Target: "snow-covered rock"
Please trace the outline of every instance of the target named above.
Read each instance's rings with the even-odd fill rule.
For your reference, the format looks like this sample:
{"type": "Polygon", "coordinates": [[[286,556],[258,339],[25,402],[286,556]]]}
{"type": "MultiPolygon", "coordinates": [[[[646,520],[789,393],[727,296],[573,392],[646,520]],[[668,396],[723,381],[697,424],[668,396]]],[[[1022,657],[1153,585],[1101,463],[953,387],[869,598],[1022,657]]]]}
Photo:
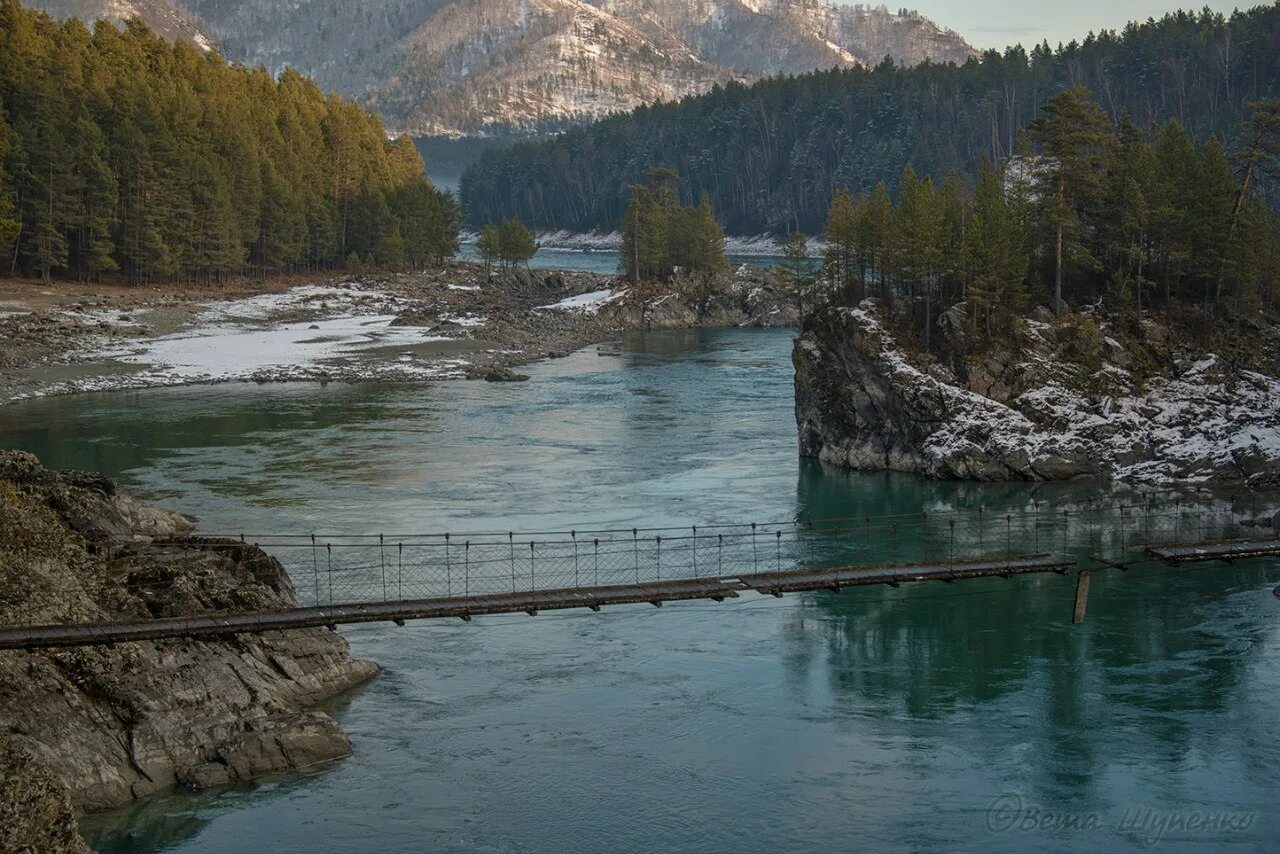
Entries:
{"type": "MultiPolygon", "coordinates": [[[[860,306],[825,309],[809,319],[795,347],[796,410],[801,452],[849,468],[915,472],[935,477],[986,480],[1114,479],[1134,483],[1238,483],[1257,486],[1280,483],[1280,381],[1257,372],[1230,368],[1214,355],[1205,355],[1124,394],[1081,391],[1056,378],[1047,367],[1037,383],[1034,364],[1011,365],[1010,372],[1023,371],[1016,379],[992,380],[990,396],[960,384],[946,369],[925,370],[912,362],[884,327],[873,300],[860,306]]],[[[1110,385],[1120,388],[1129,377],[1112,363],[1099,373],[1114,372],[1110,385]]]]}

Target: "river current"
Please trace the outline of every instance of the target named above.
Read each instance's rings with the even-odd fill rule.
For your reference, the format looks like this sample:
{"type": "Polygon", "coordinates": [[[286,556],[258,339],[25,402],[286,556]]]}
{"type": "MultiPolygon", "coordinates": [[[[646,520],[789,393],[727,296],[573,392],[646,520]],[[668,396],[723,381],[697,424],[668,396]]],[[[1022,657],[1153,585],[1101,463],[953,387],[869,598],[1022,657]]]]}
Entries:
{"type": "MultiPolygon", "coordinates": [[[[354,756],[328,768],[247,787],[156,798],[83,822],[95,849],[106,852],[351,851],[597,852],[738,852],[956,849],[1006,851],[1273,850],[1280,838],[1280,611],[1272,594],[1280,564],[1256,562],[1194,571],[1097,576],[1085,625],[1070,625],[1071,580],[1052,576],[699,603],[457,621],[343,628],[355,655],[379,661],[385,673],[330,707],[354,742],[354,756]]],[[[639,333],[528,369],[528,384],[232,385],[66,397],[0,409],[0,446],[32,449],[49,466],[97,469],[166,505],[198,515],[205,530],[357,533],[679,524],[909,512],[1085,494],[1092,487],[936,483],[910,476],[845,473],[797,457],[787,330],[639,333]]]]}

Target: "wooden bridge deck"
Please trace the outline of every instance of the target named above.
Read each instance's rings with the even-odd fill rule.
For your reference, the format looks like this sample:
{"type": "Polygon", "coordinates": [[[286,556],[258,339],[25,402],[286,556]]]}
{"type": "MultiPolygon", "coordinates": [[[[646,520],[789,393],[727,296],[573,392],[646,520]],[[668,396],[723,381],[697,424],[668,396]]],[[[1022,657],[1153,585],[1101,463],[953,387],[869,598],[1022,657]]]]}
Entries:
{"type": "Polygon", "coordinates": [[[1180,564],[1196,562],[1217,561],[1229,562],[1251,558],[1271,556],[1280,556],[1280,538],[1275,539],[1257,539],[1218,541],[1185,545],[1149,546],[1144,549],[1147,555],[1170,564],[1180,564]]]}
{"type": "Polygon", "coordinates": [[[457,618],[468,620],[473,616],[582,608],[599,610],[601,606],[705,599],[721,601],[751,590],[764,594],[838,589],[855,586],[953,580],[1034,573],[1065,573],[1073,564],[1041,554],[928,564],[890,564],[794,570],[696,579],[677,579],[602,587],[549,589],[485,595],[307,607],[262,612],[214,614],[116,624],[69,624],[0,628],[0,649],[37,649],[100,645],[172,638],[206,638],[258,632],[372,622],[401,622],[412,619],[457,618]]]}

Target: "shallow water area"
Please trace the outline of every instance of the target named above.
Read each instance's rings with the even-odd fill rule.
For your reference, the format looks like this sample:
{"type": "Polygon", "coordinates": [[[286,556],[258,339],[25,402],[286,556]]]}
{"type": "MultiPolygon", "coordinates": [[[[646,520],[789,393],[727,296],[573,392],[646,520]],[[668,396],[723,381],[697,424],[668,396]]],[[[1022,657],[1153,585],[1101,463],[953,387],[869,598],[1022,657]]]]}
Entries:
{"type": "MultiPolygon", "coordinates": [[[[83,822],[99,851],[642,851],[741,852],[939,848],[1008,851],[1268,850],[1280,835],[1274,804],[1280,785],[1280,637],[1276,561],[1186,570],[1145,569],[1095,578],[1087,623],[1071,626],[1072,580],[1053,576],[692,603],[443,622],[344,628],[356,655],[379,661],[385,674],[332,707],[353,741],[354,756],[316,774],[198,795],[174,794],[83,822]],[[1229,828],[1187,829],[1188,814],[1245,816],[1229,828]]],[[[530,383],[224,385],[64,397],[0,408],[0,444],[36,451],[49,466],[98,469],[174,508],[198,515],[205,530],[233,533],[536,530],[587,524],[613,527],[829,517],[1012,504],[1033,494],[1051,501],[1097,494],[1098,486],[937,483],[912,477],[837,471],[796,456],[787,330],[730,330],[639,334],[528,368],[530,383]]]]}

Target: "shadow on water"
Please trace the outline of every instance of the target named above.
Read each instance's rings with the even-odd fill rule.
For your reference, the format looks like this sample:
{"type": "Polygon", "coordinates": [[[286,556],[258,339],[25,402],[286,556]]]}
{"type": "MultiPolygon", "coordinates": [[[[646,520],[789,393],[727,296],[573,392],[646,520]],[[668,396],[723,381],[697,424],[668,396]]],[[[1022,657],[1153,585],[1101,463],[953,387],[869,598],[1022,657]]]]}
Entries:
{"type": "MultiPolygon", "coordinates": [[[[115,477],[150,468],[161,460],[188,452],[254,448],[268,435],[272,441],[319,434],[336,429],[369,428],[398,418],[397,401],[403,399],[406,386],[334,385],[324,388],[310,384],[261,386],[230,384],[224,386],[126,391],[42,399],[10,408],[14,416],[0,423],[5,446],[33,450],[50,468],[77,468],[102,472],[115,477]]],[[[432,410],[418,406],[413,416],[431,422],[432,410]]],[[[312,472],[321,469],[328,461],[322,455],[313,459],[312,472]]],[[[306,467],[306,459],[294,458],[290,465],[306,467]]]]}
{"type": "MultiPolygon", "coordinates": [[[[1145,774],[1187,774],[1194,755],[1224,753],[1245,764],[1254,750],[1268,747],[1260,730],[1237,741],[1220,730],[1223,716],[1239,715],[1241,698],[1274,654],[1275,628],[1252,617],[1276,581],[1275,562],[1171,568],[1148,562],[1125,572],[1095,574],[1086,623],[1071,626],[1076,577],[1043,576],[915,585],[896,590],[882,587],[810,594],[811,608],[797,610],[787,635],[792,684],[800,691],[812,678],[827,679],[836,702],[848,715],[875,715],[912,726],[931,721],[964,728],[956,737],[997,746],[1011,739],[990,729],[987,723],[1017,708],[1018,749],[1034,757],[1022,790],[1052,803],[1087,802],[1119,761],[1141,762],[1145,774]]],[[[1106,494],[1100,487],[1085,485],[989,485],[915,481],[898,475],[846,473],[809,461],[802,463],[797,505],[800,518],[951,510],[1025,503],[1033,493],[1039,500],[1080,502],[1106,494]]],[[[1083,567],[1096,567],[1089,544],[1074,540],[1064,545],[1066,556],[1083,567]]],[[[1191,801],[1212,803],[1217,794],[1202,791],[1191,801]]],[[[882,541],[869,556],[890,559],[882,541]]],[[[1258,728],[1277,715],[1260,710],[1258,728]]]]}

